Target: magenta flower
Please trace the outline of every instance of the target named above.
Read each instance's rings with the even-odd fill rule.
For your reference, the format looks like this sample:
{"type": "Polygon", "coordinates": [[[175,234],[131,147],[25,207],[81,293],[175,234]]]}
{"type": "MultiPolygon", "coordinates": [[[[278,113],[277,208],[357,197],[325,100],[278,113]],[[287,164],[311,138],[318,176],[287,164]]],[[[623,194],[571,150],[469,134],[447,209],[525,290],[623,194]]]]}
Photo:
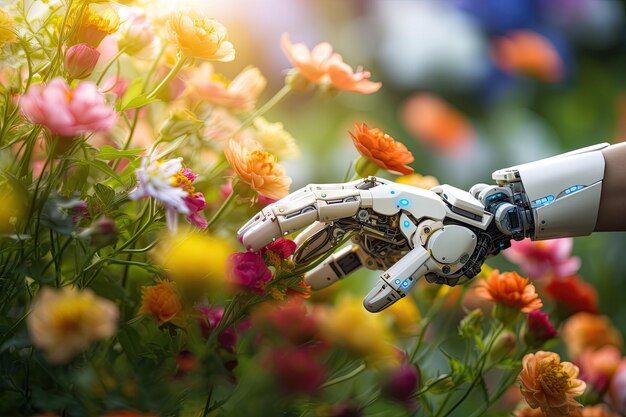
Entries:
{"type": "Polygon", "coordinates": [[[418,369],[412,363],[405,363],[391,372],[386,381],[383,387],[384,392],[390,397],[395,399],[404,404],[409,408],[415,407],[415,400],[411,398],[412,396],[418,388],[420,378],[418,369]]]}
{"type": "Polygon", "coordinates": [[[520,267],[524,275],[530,278],[535,279],[541,278],[547,275],[552,274],[558,277],[562,277],[574,274],[580,267],[580,259],[577,257],[572,257],[571,252],[573,244],[573,239],[568,238],[532,242],[529,238],[521,241],[511,241],[511,247],[503,252],[506,258],[520,267]]]}
{"type": "Polygon", "coordinates": [[[250,289],[260,295],[264,294],[263,286],[272,279],[272,273],[267,267],[262,258],[258,253],[252,252],[238,252],[230,255],[228,260],[227,273],[231,281],[238,286],[250,289]]]}
{"type": "Polygon", "coordinates": [[[190,212],[190,213],[185,216],[188,221],[195,226],[201,229],[207,228],[208,224],[207,220],[201,215],[198,213],[206,208],[206,202],[204,197],[202,193],[198,192],[199,193],[195,193],[193,197],[187,196],[184,199],[186,205],[190,212]]]}
{"type": "Polygon", "coordinates": [[[545,342],[557,336],[557,334],[552,323],[550,322],[547,314],[539,310],[535,310],[527,314],[526,324],[523,336],[524,341],[526,345],[534,349],[542,347],[545,342]]]}
{"type": "Polygon", "coordinates": [[[44,86],[40,85],[31,86],[26,94],[21,97],[19,102],[23,113],[34,123],[45,127],[55,134],[65,137],[71,137],[86,133],[97,132],[109,132],[115,123],[118,115],[113,108],[107,105],[103,96],[98,90],[97,86],[92,82],[87,81],[81,82],[74,88],[70,88],[62,78],[57,77],[44,86]]]}
{"type": "Polygon", "coordinates": [[[284,348],[271,350],[268,354],[267,363],[285,391],[292,393],[304,393],[313,394],[317,392],[327,376],[327,371],[323,364],[319,363],[314,354],[314,351],[306,347],[299,347],[291,349],[284,348]]]}

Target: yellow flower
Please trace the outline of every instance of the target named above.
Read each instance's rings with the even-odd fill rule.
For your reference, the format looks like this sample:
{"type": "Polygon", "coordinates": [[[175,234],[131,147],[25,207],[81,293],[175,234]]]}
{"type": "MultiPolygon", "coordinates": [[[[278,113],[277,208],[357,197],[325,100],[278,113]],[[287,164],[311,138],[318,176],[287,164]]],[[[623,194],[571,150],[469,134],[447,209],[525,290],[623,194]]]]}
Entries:
{"type": "Polygon", "coordinates": [[[415,301],[411,297],[407,297],[402,300],[393,304],[383,312],[385,315],[389,315],[393,318],[393,322],[400,332],[406,335],[415,335],[419,329],[418,327],[421,316],[415,301]]]}
{"type": "Polygon", "coordinates": [[[425,189],[429,189],[436,186],[440,184],[436,177],[432,176],[424,176],[417,173],[412,174],[399,177],[395,180],[398,183],[408,185],[425,189]]]}
{"type": "Polygon", "coordinates": [[[153,315],[156,321],[159,326],[168,322],[171,322],[181,327],[184,325],[185,320],[182,303],[175,287],[175,283],[167,281],[159,281],[155,286],[147,286],[142,288],[142,304],[138,314],[148,314],[153,315]]]}
{"type": "Polygon", "coordinates": [[[228,255],[234,252],[234,248],[225,240],[200,232],[180,232],[174,235],[164,238],[155,250],[153,255],[156,263],[164,268],[170,278],[182,286],[188,288],[205,288],[219,289],[223,286],[225,265],[228,255]]]}
{"type": "Polygon", "coordinates": [[[59,290],[44,287],[39,292],[31,308],[30,313],[27,318],[27,325],[33,344],[43,350],[47,360],[51,363],[66,363],[79,353],[85,351],[95,341],[113,336],[116,331],[119,312],[117,306],[111,301],[98,297],[89,289],[79,290],[73,287],[65,287],[59,290]]]}
{"type": "Polygon", "coordinates": [[[93,10],[87,6],[79,17],[78,10],[74,10],[69,17],[69,23],[66,30],[69,35],[66,44],[70,46],[81,43],[85,43],[95,48],[97,48],[105,36],[109,35],[117,31],[120,25],[120,20],[118,15],[114,9],[108,8],[100,12],[93,10]]]}
{"type": "Polygon", "coordinates": [[[262,150],[260,144],[250,138],[245,138],[239,141],[230,140],[224,151],[226,158],[241,180],[248,185],[255,191],[263,196],[275,199],[279,199],[284,197],[288,194],[288,190],[292,180],[287,176],[283,167],[277,163],[276,158],[268,152],[262,150]]]}
{"type": "Polygon", "coordinates": [[[364,309],[361,300],[352,297],[346,296],[338,299],[334,308],[326,316],[322,318],[321,329],[328,339],[362,356],[372,365],[390,367],[397,365],[399,359],[392,344],[392,334],[382,315],[372,314],[364,309]]]}
{"type": "Polygon", "coordinates": [[[576,379],[579,373],[578,367],[568,362],[561,362],[558,353],[540,351],[535,354],[531,353],[524,356],[523,361],[523,368],[518,377],[521,393],[531,408],[540,408],[547,417],[562,417],[569,416],[583,406],[573,398],[580,396],[584,393],[586,386],[584,381],[576,379]]]}
{"type": "Polygon", "coordinates": [[[12,43],[17,41],[17,37],[15,31],[15,23],[11,15],[4,9],[0,8],[0,47],[2,47],[8,43],[12,43]]]}
{"type": "Polygon", "coordinates": [[[189,11],[179,11],[171,15],[167,21],[166,26],[169,41],[177,45],[180,51],[184,56],[216,61],[228,62],[234,60],[235,56],[235,50],[231,42],[228,41],[228,36],[226,28],[219,22],[214,19],[209,19],[196,10],[189,11]]]}
{"type": "Polygon", "coordinates": [[[256,129],[256,139],[265,150],[275,155],[278,159],[295,158],[300,157],[300,151],[295,140],[284,128],[282,123],[271,123],[261,117],[255,120],[254,125],[256,129]]]}

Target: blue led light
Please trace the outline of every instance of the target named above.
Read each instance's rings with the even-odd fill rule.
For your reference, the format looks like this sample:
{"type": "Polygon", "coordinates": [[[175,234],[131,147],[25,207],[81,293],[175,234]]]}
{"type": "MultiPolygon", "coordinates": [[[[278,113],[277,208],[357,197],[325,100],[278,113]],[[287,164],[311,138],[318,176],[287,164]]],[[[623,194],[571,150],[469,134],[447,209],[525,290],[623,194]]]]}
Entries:
{"type": "Polygon", "coordinates": [[[553,202],[555,198],[551,195],[545,197],[534,200],[530,203],[533,208],[547,205],[553,202]]]}
{"type": "Polygon", "coordinates": [[[395,192],[393,189],[391,192],[390,190],[390,194],[393,194],[391,195],[395,194],[395,192]]]}
{"type": "Polygon", "coordinates": [[[409,205],[409,200],[405,198],[404,198],[400,200],[399,199],[399,203],[400,205],[405,207],[409,205]]]}
{"type": "Polygon", "coordinates": [[[408,279],[406,281],[405,279],[402,283],[402,288],[406,288],[408,287],[410,283],[408,279]]]}
{"type": "Polygon", "coordinates": [[[403,223],[403,225],[405,228],[409,228],[410,224],[411,223],[407,220],[406,219],[403,223]]]}
{"type": "Polygon", "coordinates": [[[401,283],[401,280],[399,279],[395,279],[394,282],[397,286],[398,285],[401,283]]]}

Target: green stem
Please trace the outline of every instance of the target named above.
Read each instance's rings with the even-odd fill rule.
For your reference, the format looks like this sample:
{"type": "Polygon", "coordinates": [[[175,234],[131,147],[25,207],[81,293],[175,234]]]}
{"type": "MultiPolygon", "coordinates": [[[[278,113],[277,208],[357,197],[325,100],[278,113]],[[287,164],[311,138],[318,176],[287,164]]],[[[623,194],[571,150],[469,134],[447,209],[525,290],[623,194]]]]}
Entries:
{"type": "Polygon", "coordinates": [[[291,91],[291,87],[286,84],[271,98],[261,107],[252,113],[242,124],[232,136],[235,137],[242,131],[253,123],[256,119],[264,114],[268,111],[283,99],[291,91]]]}
{"type": "Polygon", "coordinates": [[[234,200],[235,198],[235,191],[234,187],[236,184],[235,180],[233,183],[233,190],[231,193],[218,209],[215,213],[207,223],[207,229],[209,229],[221,216],[234,200]]]}
{"type": "Polygon", "coordinates": [[[362,372],[366,369],[366,365],[367,364],[363,363],[349,373],[348,373],[333,379],[321,385],[321,389],[329,387],[345,381],[350,379],[354,377],[362,372]]]}
{"type": "Polygon", "coordinates": [[[117,59],[125,52],[125,48],[121,48],[117,53],[107,64],[101,73],[96,82],[96,85],[99,85],[110,68],[117,59]]]}
{"type": "Polygon", "coordinates": [[[185,65],[187,58],[182,56],[179,56],[175,64],[170,71],[165,77],[146,97],[147,100],[151,100],[155,98],[167,85],[176,75],[182,68],[185,65]]]}
{"type": "MultiPolygon", "coordinates": [[[[122,148],[123,151],[127,150],[129,147],[133,137],[137,124],[139,116],[139,110],[135,108],[135,111],[132,123],[130,126],[130,130],[127,138],[122,148]]],[[[114,163],[112,167],[112,168],[115,172],[121,162],[122,158],[118,158],[114,163]]]]}

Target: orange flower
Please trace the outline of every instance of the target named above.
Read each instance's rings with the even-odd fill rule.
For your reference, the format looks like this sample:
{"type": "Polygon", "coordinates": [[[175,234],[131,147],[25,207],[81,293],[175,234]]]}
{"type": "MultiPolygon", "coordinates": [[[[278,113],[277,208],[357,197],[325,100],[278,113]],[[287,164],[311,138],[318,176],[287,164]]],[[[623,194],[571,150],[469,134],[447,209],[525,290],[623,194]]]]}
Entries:
{"type": "Polygon", "coordinates": [[[379,82],[373,82],[369,80],[371,74],[359,67],[356,72],[344,62],[340,54],[334,53],[331,45],[326,42],[318,44],[311,50],[302,43],[291,44],[288,33],[284,33],[281,38],[281,46],[288,58],[299,74],[312,83],[324,86],[331,86],[339,90],[350,91],[365,94],[370,94],[379,90],[383,84],[379,82]]]}
{"type": "Polygon", "coordinates": [[[498,270],[493,270],[488,278],[482,281],[476,292],[482,297],[500,304],[515,308],[523,313],[528,313],[541,308],[543,304],[535,290],[534,286],[528,282],[528,279],[520,277],[516,272],[505,272],[501,274],[498,270]]]}
{"type": "Polygon", "coordinates": [[[523,407],[514,412],[514,416],[517,417],[544,417],[545,415],[541,409],[535,409],[528,407],[523,407]]]}
{"type": "Polygon", "coordinates": [[[561,362],[558,353],[540,351],[525,355],[523,359],[523,368],[518,377],[522,394],[531,408],[540,408],[547,417],[554,417],[569,416],[581,406],[574,398],[580,396],[584,393],[586,386],[585,382],[576,378],[579,372],[576,366],[568,362],[561,362]]]}
{"type": "Polygon", "coordinates": [[[247,184],[255,191],[263,196],[275,199],[279,199],[287,195],[289,187],[292,181],[286,174],[284,168],[277,162],[275,157],[267,152],[263,151],[258,143],[251,139],[245,138],[239,141],[230,140],[224,151],[226,158],[242,181],[247,184]]]}
{"type": "Polygon", "coordinates": [[[400,142],[395,141],[394,138],[377,128],[370,129],[365,123],[361,124],[355,123],[355,133],[349,132],[352,138],[354,144],[360,154],[380,167],[393,173],[402,174],[411,174],[414,170],[405,164],[415,161],[412,153],[408,151],[405,145],[400,142]]]}
{"type": "Polygon", "coordinates": [[[580,312],[570,317],[563,327],[562,336],[567,348],[569,357],[576,358],[584,352],[591,350],[596,350],[607,345],[611,345],[620,348],[622,345],[622,338],[619,332],[613,326],[608,317],[595,315],[584,312],[580,312]]]}
{"type": "Polygon", "coordinates": [[[580,368],[581,372],[581,378],[587,382],[596,392],[603,393],[608,389],[611,379],[617,370],[621,359],[621,354],[619,349],[611,345],[606,345],[597,350],[591,351],[585,351],[578,357],[576,361],[580,368]]]}
{"type": "Polygon", "coordinates": [[[494,41],[491,49],[491,53],[496,65],[506,72],[527,74],[544,82],[557,82],[561,80],[563,76],[563,67],[561,59],[553,44],[546,38],[535,32],[527,30],[519,30],[511,33],[494,41]]]}
{"type": "Polygon", "coordinates": [[[143,295],[142,304],[138,314],[149,314],[154,316],[158,325],[160,326],[168,322],[181,326],[184,322],[182,315],[183,307],[175,288],[175,284],[168,281],[159,281],[156,285],[143,287],[142,292],[143,295]]]}
{"type": "Polygon", "coordinates": [[[611,411],[607,405],[603,404],[596,404],[598,405],[584,407],[581,411],[581,417],[620,417],[620,415],[611,411]]]}
{"type": "Polygon", "coordinates": [[[421,142],[437,151],[453,156],[465,152],[473,141],[475,134],[471,125],[467,118],[440,97],[427,93],[420,93],[412,96],[405,101],[402,111],[402,118],[403,124],[408,133],[421,142]]]}

